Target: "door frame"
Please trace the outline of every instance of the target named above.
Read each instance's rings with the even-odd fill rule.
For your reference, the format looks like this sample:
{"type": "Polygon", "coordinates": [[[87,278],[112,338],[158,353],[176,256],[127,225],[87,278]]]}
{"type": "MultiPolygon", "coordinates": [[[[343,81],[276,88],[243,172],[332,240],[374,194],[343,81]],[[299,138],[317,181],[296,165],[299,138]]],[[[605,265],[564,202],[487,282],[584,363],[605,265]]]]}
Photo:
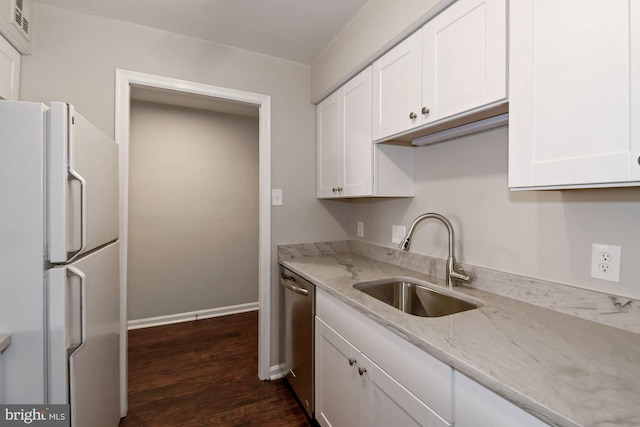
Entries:
{"type": "Polygon", "coordinates": [[[127,393],[127,262],[128,240],[128,216],[130,103],[132,86],[180,92],[186,94],[211,97],[220,100],[253,105],[259,108],[259,303],[258,346],[258,377],[262,380],[270,379],[271,327],[271,213],[270,197],[271,177],[271,96],[247,92],[204,84],[120,69],[116,69],[115,118],[115,138],[120,148],[120,266],[120,365],[121,417],[125,416],[128,408],[127,393]]]}

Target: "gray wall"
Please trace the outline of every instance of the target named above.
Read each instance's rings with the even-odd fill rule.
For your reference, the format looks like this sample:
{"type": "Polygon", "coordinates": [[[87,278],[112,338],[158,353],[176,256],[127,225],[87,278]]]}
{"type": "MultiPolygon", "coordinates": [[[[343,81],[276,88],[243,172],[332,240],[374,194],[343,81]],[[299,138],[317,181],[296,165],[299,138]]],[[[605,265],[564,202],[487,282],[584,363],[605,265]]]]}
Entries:
{"type": "Polygon", "coordinates": [[[317,103],[346,81],[346,76],[352,76],[382,54],[385,48],[399,41],[399,37],[408,35],[407,29],[416,29],[424,23],[433,12],[434,8],[440,8],[450,4],[453,0],[370,0],[312,63],[312,76],[311,97],[312,101],[317,103]]]}
{"type": "MultiPolygon", "coordinates": [[[[356,221],[365,221],[365,241],[391,246],[391,225],[396,224],[408,226],[422,212],[439,212],[450,218],[456,232],[457,256],[459,262],[629,297],[640,298],[640,188],[510,192],[507,182],[507,127],[415,149],[416,159],[416,196],[412,199],[385,201],[359,201],[354,203],[351,233],[355,239],[356,221]],[[622,249],[621,283],[616,283],[590,278],[591,243],[620,245],[622,249]]],[[[411,251],[446,259],[447,242],[444,227],[434,221],[422,223],[412,241],[411,251]]]]}
{"type": "MultiPolygon", "coordinates": [[[[348,203],[318,201],[315,197],[315,106],[310,103],[310,70],[308,66],[139,26],[36,4],[35,8],[33,54],[23,57],[21,80],[21,100],[46,102],[55,100],[72,102],[78,111],[109,135],[114,136],[115,69],[118,68],[263,94],[271,96],[272,120],[272,187],[284,189],[284,205],[272,208],[272,321],[277,322],[279,291],[277,284],[276,244],[303,241],[347,239],[351,207],[348,203]]],[[[278,363],[277,328],[273,329],[272,364],[278,363]]]]}
{"type": "MultiPolygon", "coordinates": [[[[409,225],[416,216],[427,211],[439,212],[450,217],[456,228],[460,261],[475,265],[619,295],[640,298],[640,192],[640,188],[530,192],[510,192],[507,185],[507,128],[416,149],[416,197],[410,200],[355,201],[350,231],[352,238],[356,236],[356,221],[365,220],[365,241],[391,246],[391,224],[409,225]],[[621,283],[590,279],[591,243],[614,244],[622,247],[621,283]]],[[[412,14],[405,12],[387,12],[388,22],[381,23],[380,17],[392,4],[384,0],[372,0],[347,26],[312,66],[313,95],[317,95],[340,79],[338,75],[348,73],[359,62],[412,24],[412,14]]],[[[445,238],[438,224],[424,224],[413,241],[412,250],[427,255],[445,257],[445,238]]],[[[414,17],[429,15],[429,7],[439,8],[444,2],[429,1],[416,8],[414,17]]]]}
{"type": "Polygon", "coordinates": [[[130,142],[128,302],[128,318],[132,320],[258,302],[258,119],[254,118],[138,101],[131,103],[130,142]]]}

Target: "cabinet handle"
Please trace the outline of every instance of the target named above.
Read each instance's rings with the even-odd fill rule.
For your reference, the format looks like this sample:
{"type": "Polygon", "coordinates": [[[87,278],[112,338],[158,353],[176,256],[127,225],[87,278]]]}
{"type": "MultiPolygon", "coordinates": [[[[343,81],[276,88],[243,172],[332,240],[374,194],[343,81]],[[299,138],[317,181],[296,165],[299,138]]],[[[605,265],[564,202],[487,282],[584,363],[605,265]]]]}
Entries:
{"type": "Polygon", "coordinates": [[[343,190],[343,188],[341,187],[332,187],[332,192],[336,193],[337,192],[342,192],[343,190]]]}
{"type": "Polygon", "coordinates": [[[361,376],[368,371],[367,370],[365,367],[359,367],[358,370],[360,376],[361,376]]]}
{"type": "Polygon", "coordinates": [[[421,111],[421,112],[424,116],[424,114],[429,114],[430,112],[429,108],[425,107],[423,107],[421,111]]]}
{"type": "Polygon", "coordinates": [[[337,190],[338,192],[342,192],[343,190],[343,188],[342,187],[338,187],[337,190]]]}
{"type": "Polygon", "coordinates": [[[356,363],[356,359],[354,358],[349,358],[348,361],[349,365],[351,366],[356,363]]]}
{"type": "Polygon", "coordinates": [[[409,115],[409,118],[412,120],[417,118],[417,114],[413,112],[412,111],[409,115]]]}

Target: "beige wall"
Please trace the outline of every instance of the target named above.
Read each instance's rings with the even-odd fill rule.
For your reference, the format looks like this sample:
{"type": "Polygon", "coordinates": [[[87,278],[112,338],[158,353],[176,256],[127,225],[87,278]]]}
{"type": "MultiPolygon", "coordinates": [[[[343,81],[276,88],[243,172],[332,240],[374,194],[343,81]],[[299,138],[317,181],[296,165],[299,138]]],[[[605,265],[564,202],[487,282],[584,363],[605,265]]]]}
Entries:
{"type": "MultiPolygon", "coordinates": [[[[276,244],[304,241],[345,239],[348,235],[350,204],[337,202],[320,202],[315,197],[315,107],[309,102],[310,84],[310,70],[308,66],[139,26],[36,4],[33,55],[23,57],[21,79],[21,100],[46,102],[54,100],[72,102],[77,110],[109,135],[114,136],[115,69],[118,68],[263,94],[271,96],[272,120],[272,187],[284,189],[284,206],[272,207],[272,320],[277,324],[279,289],[277,281],[276,244]]],[[[272,364],[277,364],[277,328],[273,327],[272,364]]]]}
{"type": "MultiPolygon", "coordinates": [[[[510,192],[507,182],[507,127],[493,130],[429,146],[416,148],[416,196],[412,199],[381,201],[362,200],[354,202],[351,233],[355,237],[356,221],[364,221],[366,234],[363,240],[395,247],[391,242],[391,225],[398,224],[408,226],[420,213],[437,212],[450,218],[456,232],[457,256],[459,262],[624,296],[640,298],[640,203],[640,188],[510,192]],[[622,267],[620,284],[590,278],[591,243],[614,244],[622,247],[622,267]]],[[[412,242],[411,251],[446,259],[446,233],[440,223],[432,221],[421,223],[412,242]]]]}
{"type": "Polygon", "coordinates": [[[129,203],[128,319],[132,320],[258,302],[258,119],[254,118],[138,101],[131,103],[129,203]]]}
{"type": "Polygon", "coordinates": [[[372,62],[383,53],[412,32],[418,28],[438,11],[452,3],[452,0],[370,0],[320,55],[313,61],[311,69],[311,101],[317,103],[372,62]]]}

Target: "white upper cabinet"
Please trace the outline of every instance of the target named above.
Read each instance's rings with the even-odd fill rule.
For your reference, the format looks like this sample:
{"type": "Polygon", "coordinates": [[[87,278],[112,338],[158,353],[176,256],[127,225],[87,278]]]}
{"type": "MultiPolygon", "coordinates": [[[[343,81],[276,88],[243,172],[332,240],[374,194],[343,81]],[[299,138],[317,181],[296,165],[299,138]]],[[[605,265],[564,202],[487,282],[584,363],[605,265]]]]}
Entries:
{"type": "Polygon", "coordinates": [[[422,30],[419,30],[389,51],[373,64],[373,139],[376,140],[421,125],[424,120],[428,120],[428,115],[421,114],[422,96],[422,65],[422,30]]]}
{"type": "Polygon", "coordinates": [[[431,112],[432,120],[441,119],[492,103],[506,100],[507,96],[507,13],[505,0],[458,0],[423,27],[423,103],[431,112]]]}
{"type": "Polygon", "coordinates": [[[371,128],[371,71],[370,66],[317,106],[318,197],[349,197],[372,194],[373,171],[371,128]]]}
{"type": "Polygon", "coordinates": [[[19,100],[19,82],[21,57],[19,52],[7,41],[0,35],[0,98],[7,100],[19,100]]]}
{"type": "Polygon", "coordinates": [[[506,112],[507,92],[506,42],[507,14],[505,0],[458,0],[406,39],[373,63],[373,140],[389,140],[393,135],[409,133],[412,137],[427,134],[413,131],[430,129],[436,126],[441,130],[506,112]],[[446,126],[441,125],[450,121],[452,125],[446,126]],[[460,117],[469,117],[467,122],[460,117]]]}
{"type": "Polygon", "coordinates": [[[375,147],[372,141],[371,130],[371,67],[368,67],[319,104],[317,108],[317,198],[344,198],[378,196],[413,196],[414,180],[413,148],[408,147],[375,147]]]}
{"type": "Polygon", "coordinates": [[[510,74],[509,185],[513,188],[539,187],[544,188],[568,188],[640,185],[640,37],[640,3],[634,0],[607,1],[603,0],[521,0],[510,3],[510,74]]]}
{"type": "Polygon", "coordinates": [[[341,95],[340,91],[332,94],[318,105],[316,110],[317,118],[317,197],[329,197],[337,195],[338,188],[343,182],[344,159],[342,154],[343,150],[343,143],[341,127],[342,116],[340,99],[341,95]]]}

